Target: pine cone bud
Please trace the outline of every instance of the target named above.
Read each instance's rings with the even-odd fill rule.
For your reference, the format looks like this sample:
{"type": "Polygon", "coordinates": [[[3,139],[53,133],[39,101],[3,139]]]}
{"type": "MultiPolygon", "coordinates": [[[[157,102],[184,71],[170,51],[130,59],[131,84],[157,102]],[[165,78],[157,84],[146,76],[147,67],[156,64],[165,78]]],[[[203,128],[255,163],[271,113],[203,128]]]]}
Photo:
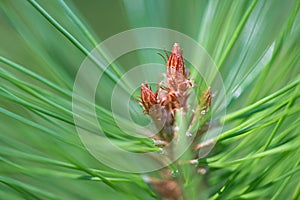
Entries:
{"type": "Polygon", "coordinates": [[[182,55],[182,51],[180,48],[178,43],[175,43],[173,46],[172,50],[167,63],[167,75],[170,76],[175,76],[175,77],[180,75],[185,77],[185,71],[184,60],[182,55]]]}
{"type": "Polygon", "coordinates": [[[153,105],[157,104],[157,94],[152,91],[150,86],[147,84],[142,84],[141,87],[141,104],[142,104],[144,108],[144,112],[148,114],[150,109],[153,105]]]}

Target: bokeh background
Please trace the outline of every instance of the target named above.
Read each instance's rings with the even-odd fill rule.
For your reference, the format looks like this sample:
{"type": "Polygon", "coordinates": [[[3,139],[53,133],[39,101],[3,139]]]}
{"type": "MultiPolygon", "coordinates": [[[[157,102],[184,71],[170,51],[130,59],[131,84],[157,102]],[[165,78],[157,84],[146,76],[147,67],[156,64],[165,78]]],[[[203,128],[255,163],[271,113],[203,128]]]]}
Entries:
{"type": "MultiPolygon", "coordinates": [[[[55,0],[51,1],[31,0],[0,0],[0,178],[0,199],[158,199],[141,175],[125,173],[113,170],[94,159],[82,145],[75,130],[72,114],[72,89],[77,70],[89,51],[102,41],[125,30],[141,27],[163,27],[181,32],[191,37],[206,49],[216,63],[223,78],[227,93],[227,117],[218,120],[226,123],[223,132],[216,142],[215,150],[206,158],[199,161],[208,170],[207,174],[197,177],[203,183],[199,188],[187,184],[185,189],[194,199],[300,199],[299,125],[300,67],[300,23],[299,0],[283,1],[279,0],[267,1],[176,1],[90,0],[55,0]]],[[[105,121],[106,134],[117,141],[123,148],[140,151],[156,150],[150,140],[138,141],[127,138],[118,130],[109,115],[101,115],[101,109],[109,109],[110,89],[104,89],[96,95],[99,108],[99,120],[105,121]]],[[[156,49],[131,53],[117,60],[114,64],[123,74],[135,65],[150,62],[164,63],[162,58],[156,54],[156,49]]],[[[104,84],[110,85],[114,83],[104,78],[104,84]]]]}

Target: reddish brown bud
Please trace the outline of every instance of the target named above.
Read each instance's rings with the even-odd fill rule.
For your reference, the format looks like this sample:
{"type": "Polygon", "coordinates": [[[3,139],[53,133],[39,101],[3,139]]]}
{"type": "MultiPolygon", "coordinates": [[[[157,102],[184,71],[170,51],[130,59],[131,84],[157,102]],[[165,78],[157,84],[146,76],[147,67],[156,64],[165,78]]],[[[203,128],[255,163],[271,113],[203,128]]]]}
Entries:
{"type": "Polygon", "coordinates": [[[142,84],[141,87],[141,104],[142,104],[144,108],[144,112],[147,113],[149,113],[150,108],[155,104],[157,104],[157,94],[152,91],[150,86],[147,84],[142,84]]]}
{"type": "Polygon", "coordinates": [[[180,48],[178,43],[175,43],[173,47],[167,63],[167,75],[170,76],[179,75],[179,74],[184,76],[186,75],[185,72],[184,60],[182,55],[182,51],[180,48]]]}

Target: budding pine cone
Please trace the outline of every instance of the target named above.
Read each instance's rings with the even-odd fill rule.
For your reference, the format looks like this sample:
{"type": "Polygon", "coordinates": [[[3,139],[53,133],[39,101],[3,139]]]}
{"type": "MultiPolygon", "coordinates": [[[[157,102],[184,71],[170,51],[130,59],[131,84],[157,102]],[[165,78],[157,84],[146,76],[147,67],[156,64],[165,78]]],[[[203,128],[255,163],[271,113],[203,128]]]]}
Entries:
{"type": "MultiPolygon", "coordinates": [[[[144,109],[144,113],[150,115],[156,125],[163,128],[162,129],[159,134],[160,139],[169,142],[174,138],[174,125],[176,110],[181,109],[186,110],[188,105],[187,106],[187,102],[189,95],[189,89],[194,87],[190,79],[187,78],[187,76],[183,56],[183,52],[180,48],[179,44],[175,43],[169,56],[167,63],[166,62],[167,67],[166,82],[158,85],[158,89],[155,93],[148,84],[141,84],[141,92],[140,103],[144,109]],[[162,127],[161,124],[164,123],[162,127]]],[[[203,95],[201,102],[202,110],[207,111],[211,103],[211,98],[210,89],[208,89],[203,95]]]]}

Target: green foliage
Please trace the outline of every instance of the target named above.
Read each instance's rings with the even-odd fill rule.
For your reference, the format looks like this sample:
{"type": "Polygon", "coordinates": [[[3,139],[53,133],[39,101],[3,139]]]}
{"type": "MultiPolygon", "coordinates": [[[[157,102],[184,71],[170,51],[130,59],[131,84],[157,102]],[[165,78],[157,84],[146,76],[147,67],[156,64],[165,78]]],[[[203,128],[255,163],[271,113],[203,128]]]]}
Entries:
{"type": "MultiPolygon", "coordinates": [[[[204,47],[216,63],[223,78],[227,94],[227,115],[216,120],[225,123],[222,134],[214,139],[216,143],[214,149],[207,157],[198,160],[199,165],[206,167],[207,173],[198,177],[203,182],[198,188],[190,175],[190,169],[184,165],[181,169],[186,179],[185,194],[205,199],[300,199],[300,193],[300,73],[300,0],[283,1],[279,0],[269,1],[129,1],[69,1],[2,0],[0,4],[1,43],[0,56],[0,199],[158,199],[140,175],[125,173],[109,168],[92,157],[80,141],[74,126],[72,107],[72,89],[77,70],[83,60],[96,45],[108,37],[130,28],[156,26],[177,30],[191,37],[204,47]]],[[[151,140],[132,137],[117,129],[107,103],[102,103],[104,97],[108,103],[110,90],[108,86],[97,95],[99,103],[96,107],[98,118],[110,139],[124,149],[135,152],[159,151],[151,140]]],[[[105,72],[107,85],[116,83],[128,67],[148,61],[162,63],[161,58],[151,51],[137,52],[115,62],[105,72]]],[[[93,132],[97,127],[89,125],[88,130],[93,132]]]]}

